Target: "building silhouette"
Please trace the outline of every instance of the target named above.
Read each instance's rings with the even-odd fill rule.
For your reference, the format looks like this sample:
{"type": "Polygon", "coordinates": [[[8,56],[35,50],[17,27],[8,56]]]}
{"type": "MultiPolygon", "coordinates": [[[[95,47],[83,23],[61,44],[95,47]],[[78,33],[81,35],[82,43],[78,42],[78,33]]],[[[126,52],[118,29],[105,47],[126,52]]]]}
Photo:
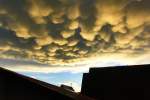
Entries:
{"type": "Polygon", "coordinates": [[[81,93],[76,93],[71,89],[73,88],[63,85],[60,87],[55,86],[35,79],[27,77],[11,71],[1,68],[0,69],[0,100],[150,100],[150,65],[136,65],[132,66],[121,66],[115,67],[95,68],[91,68],[88,73],[84,73],[83,76],[81,93]]]}
{"type": "Polygon", "coordinates": [[[126,66],[114,67],[96,68],[91,68],[89,72],[84,74],[83,77],[82,85],[81,94],[94,98],[97,100],[150,100],[150,65],[136,65],[132,66],[126,66]]]}
{"type": "Polygon", "coordinates": [[[94,100],[88,97],[84,96],[83,96],[72,91],[70,91],[66,89],[49,84],[38,80],[27,77],[11,71],[1,68],[0,69],[0,100],[94,100]]]}
{"type": "Polygon", "coordinates": [[[67,90],[72,91],[76,91],[70,86],[66,86],[68,85],[61,84],[61,86],[59,86],[67,90]]]}

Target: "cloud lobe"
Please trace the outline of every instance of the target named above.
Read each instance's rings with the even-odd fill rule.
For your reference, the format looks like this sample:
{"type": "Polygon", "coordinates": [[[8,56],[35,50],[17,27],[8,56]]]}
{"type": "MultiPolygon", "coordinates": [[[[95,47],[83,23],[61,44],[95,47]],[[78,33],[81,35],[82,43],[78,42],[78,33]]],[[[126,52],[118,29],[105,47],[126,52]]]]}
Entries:
{"type": "Polygon", "coordinates": [[[149,7],[150,1],[148,0],[98,0],[20,0],[12,0],[14,1],[6,0],[0,0],[0,54],[1,54],[0,58],[16,58],[29,59],[34,60],[41,63],[51,64],[56,63],[70,63],[75,62],[95,56],[95,55],[100,56],[103,54],[107,53],[111,54],[116,53],[124,53],[127,55],[140,55],[146,53],[150,51],[150,5],[149,7]]]}

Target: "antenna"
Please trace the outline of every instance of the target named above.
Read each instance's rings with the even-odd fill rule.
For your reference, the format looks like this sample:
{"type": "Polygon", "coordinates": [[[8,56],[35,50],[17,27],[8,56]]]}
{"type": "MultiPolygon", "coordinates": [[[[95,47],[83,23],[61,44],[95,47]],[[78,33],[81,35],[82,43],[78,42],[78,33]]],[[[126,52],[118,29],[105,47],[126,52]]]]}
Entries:
{"type": "Polygon", "coordinates": [[[70,84],[72,88],[72,81],[70,84]]]}

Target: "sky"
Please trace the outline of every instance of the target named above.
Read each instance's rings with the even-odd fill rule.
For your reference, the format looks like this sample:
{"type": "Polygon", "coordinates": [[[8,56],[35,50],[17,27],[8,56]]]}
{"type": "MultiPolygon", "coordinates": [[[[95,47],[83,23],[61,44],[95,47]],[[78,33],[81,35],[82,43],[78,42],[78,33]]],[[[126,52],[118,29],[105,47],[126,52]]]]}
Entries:
{"type": "Polygon", "coordinates": [[[30,76],[29,77],[43,81],[54,85],[60,86],[62,84],[70,86],[72,86],[76,92],[79,92],[81,89],[82,77],[82,73],[73,73],[67,72],[51,73],[45,73],[33,72],[35,73],[29,72],[20,72],[18,73],[22,74],[26,76],[30,76]]]}
{"type": "Polygon", "coordinates": [[[150,64],[150,5],[150,0],[0,0],[0,66],[23,74],[29,76],[55,84],[64,83],[71,84],[69,83],[73,81],[76,87],[81,86],[81,80],[82,76],[81,73],[88,72],[90,67],[100,67],[115,66],[139,64],[150,64]],[[71,75],[74,81],[64,75],[71,75]],[[50,76],[56,77],[52,82],[50,76]],[[57,78],[61,80],[57,82],[57,78]],[[78,78],[78,82],[76,81],[78,78]]]}

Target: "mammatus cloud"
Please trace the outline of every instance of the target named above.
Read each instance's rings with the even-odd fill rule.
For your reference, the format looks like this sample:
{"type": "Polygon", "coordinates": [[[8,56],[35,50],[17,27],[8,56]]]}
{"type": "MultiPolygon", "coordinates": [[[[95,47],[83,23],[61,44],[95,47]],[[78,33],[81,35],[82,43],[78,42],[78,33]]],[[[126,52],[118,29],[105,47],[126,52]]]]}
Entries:
{"type": "Polygon", "coordinates": [[[101,59],[101,56],[105,55],[109,56],[115,54],[122,55],[127,57],[127,59],[134,57],[139,57],[146,54],[149,58],[150,50],[150,1],[148,0],[0,0],[0,58],[10,58],[8,59],[18,58],[32,60],[44,64],[70,64],[70,63],[83,61],[90,58],[97,57],[97,59],[101,59]]]}
{"type": "Polygon", "coordinates": [[[42,64],[32,61],[26,60],[14,59],[16,60],[8,59],[0,59],[0,67],[3,67],[13,71],[20,72],[26,72],[37,73],[35,72],[44,73],[57,73],[62,72],[79,73],[83,73],[88,72],[89,68],[94,67],[99,67],[116,66],[131,65],[148,64],[149,64],[150,53],[149,55],[149,53],[141,55],[142,56],[136,55],[131,55],[131,57],[128,57],[128,56],[121,53],[119,55],[118,53],[114,54],[110,53],[111,54],[106,53],[108,54],[102,54],[104,55],[94,57],[88,60],[84,60],[81,62],[75,62],[68,65],[69,64],[64,65],[60,65],[56,64],[57,65],[51,64],[42,64]],[[126,59],[127,58],[129,59],[126,59]]]}

